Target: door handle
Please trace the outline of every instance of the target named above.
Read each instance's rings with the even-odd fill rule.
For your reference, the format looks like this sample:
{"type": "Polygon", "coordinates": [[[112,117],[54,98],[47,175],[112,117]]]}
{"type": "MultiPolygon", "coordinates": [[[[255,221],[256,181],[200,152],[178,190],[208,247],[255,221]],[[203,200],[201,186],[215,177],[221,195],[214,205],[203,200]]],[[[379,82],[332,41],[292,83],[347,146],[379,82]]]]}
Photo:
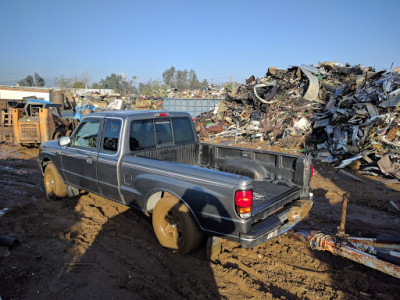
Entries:
{"type": "Polygon", "coordinates": [[[89,158],[88,157],[86,161],[88,162],[86,163],[92,164],[93,163],[93,159],[90,157],[89,158]]]}

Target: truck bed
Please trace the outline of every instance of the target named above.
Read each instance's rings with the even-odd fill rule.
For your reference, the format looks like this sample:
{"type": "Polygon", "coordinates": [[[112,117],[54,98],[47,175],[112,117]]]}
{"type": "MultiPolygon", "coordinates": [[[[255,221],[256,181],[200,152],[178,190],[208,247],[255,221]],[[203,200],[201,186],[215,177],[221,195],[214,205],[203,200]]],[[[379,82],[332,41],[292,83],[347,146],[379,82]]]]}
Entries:
{"type": "Polygon", "coordinates": [[[137,156],[169,161],[212,169],[240,175],[247,176],[253,179],[253,209],[252,214],[254,222],[264,218],[279,208],[284,206],[294,200],[308,195],[308,182],[309,174],[305,174],[305,162],[309,160],[307,157],[303,156],[251,149],[208,144],[188,144],[190,145],[175,146],[139,151],[132,154],[137,156]]]}

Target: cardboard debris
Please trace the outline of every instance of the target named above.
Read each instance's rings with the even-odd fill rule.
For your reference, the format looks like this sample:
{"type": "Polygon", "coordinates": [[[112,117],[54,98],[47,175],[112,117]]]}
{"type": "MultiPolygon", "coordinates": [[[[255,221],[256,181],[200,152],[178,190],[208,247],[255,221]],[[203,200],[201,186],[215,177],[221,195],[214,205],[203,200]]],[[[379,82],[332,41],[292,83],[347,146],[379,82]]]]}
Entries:
{"type": "Polygon", "coordinates": [[[346,168],[357,160],[357,168],[365,173],[373,175],[380,171],[387,176],[397,178],[400,173],[400,74],[398,70],[377,72],[371,67],[344,65],[333,62],[323,62],[312,66],[301,65],[282,70],[271,66],[263,78],[250,77],[244,84],[227,93],[225,102],[221,102],[219,110],[207,112],[198,117],[196,121],[199,131],[213,123],[222,126],[222,132],[203,131],[203,138],[211,139],[216,136],[233,139],[237,141],[245,140],[249,141],[260,140],[267,144],[290,148],[300,147],[323,161],[333,163],[340,168],[346,168]],[[386,166],[376,166],[383,157],[386,166]],[[391,164],[390,172],[387,168],[387,158],[391,164]]]}

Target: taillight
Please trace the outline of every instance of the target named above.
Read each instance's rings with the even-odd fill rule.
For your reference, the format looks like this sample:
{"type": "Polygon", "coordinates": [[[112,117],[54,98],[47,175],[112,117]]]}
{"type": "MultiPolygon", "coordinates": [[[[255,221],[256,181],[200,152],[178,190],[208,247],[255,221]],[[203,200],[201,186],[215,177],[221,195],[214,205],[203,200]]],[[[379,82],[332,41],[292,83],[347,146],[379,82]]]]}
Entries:
{"type": "Polygon", "coordinates": [[[310,181],[311,181],[313,176],[314,170],[313,164],[311,167],[310,176],[310,181]]]}
{"type": "Polygon", "coordinates": [[[253,201],[253,193],[250,189],[250,191],[237,191],[235,195],[235,200],[236,210],[240,217],[245,218],[247,218],[251,216],[252,207],[253,201]]]}

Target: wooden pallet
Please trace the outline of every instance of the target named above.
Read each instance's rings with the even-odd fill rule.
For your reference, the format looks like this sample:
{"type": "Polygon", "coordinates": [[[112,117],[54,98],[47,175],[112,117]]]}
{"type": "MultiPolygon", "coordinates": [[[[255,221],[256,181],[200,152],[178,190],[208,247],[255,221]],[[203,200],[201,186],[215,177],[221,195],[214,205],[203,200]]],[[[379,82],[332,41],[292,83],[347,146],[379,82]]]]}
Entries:
{"type": "Polygon", "coordinates": [[[0,122],[0,126],[12,127],[12,112],[1,111],[0,122]]]}

